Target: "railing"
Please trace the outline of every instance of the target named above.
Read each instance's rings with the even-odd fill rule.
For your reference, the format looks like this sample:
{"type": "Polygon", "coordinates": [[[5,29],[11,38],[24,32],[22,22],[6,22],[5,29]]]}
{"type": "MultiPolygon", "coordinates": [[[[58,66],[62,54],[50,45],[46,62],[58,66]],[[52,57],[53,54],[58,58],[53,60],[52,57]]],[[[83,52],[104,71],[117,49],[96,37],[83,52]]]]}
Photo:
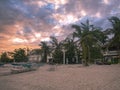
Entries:
{"type": "Polygon", "coordinates": [[[118,51],[107,51],[109,52],[104,52],[103,55],[118,55],[118,51]]]}

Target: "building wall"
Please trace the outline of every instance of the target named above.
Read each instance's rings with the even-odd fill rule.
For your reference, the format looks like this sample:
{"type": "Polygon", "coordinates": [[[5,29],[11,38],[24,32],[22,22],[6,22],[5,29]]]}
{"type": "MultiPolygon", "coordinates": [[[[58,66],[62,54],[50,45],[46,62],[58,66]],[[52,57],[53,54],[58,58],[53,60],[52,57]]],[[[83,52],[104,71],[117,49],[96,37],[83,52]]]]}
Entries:
{"type": "Polygon", "coordinates": [[[40,62],[41,60],[41,56],[39,55],[30,55],[29,58],[29,62],[40,62]]]}
{"type": "Polygon", "coordinates": [[[114,50],[115,51],[108,51],[110,50],[107,51],[103,53],[104,59],[106,61],[111,61],[113,63],[119,63],[119,57],[118,52],[114,50]]]}

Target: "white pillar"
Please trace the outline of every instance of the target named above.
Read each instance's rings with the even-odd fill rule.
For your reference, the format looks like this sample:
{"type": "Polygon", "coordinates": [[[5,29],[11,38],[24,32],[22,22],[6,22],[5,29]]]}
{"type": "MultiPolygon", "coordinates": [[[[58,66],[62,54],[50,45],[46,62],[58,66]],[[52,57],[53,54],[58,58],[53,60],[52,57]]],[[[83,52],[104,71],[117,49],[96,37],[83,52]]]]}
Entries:
{"type": "Polygon", "coordinates": [[[68,64],[68,57],[66,60],[66,64],[68,64]]]}
{"type": "Polygon", "coordinates": [[[76,56],[76,62],[78,65],[78,56],[76,56]]]}
{"type": "Polygon", "coordinates": [[[65,64],[65,49],[63,52],[63,64],[65,64]]]}

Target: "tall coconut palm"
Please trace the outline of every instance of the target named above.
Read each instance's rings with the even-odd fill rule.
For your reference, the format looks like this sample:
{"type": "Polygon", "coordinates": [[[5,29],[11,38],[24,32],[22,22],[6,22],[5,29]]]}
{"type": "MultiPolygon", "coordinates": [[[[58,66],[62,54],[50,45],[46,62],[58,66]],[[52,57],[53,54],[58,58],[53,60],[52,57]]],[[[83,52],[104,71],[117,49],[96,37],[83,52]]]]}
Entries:
{"type": "Polygon", "coordinates": [[[43,55],[42,56],[42,62],[46,63],[47,61],[47,57],[50,52],[50,49],[47,43],[48,42],[42,42],[38,45],[41,46],[41,50],[43,55]]]}
{"type": "Polygon", "coordinates": [[[73,35],[78,38],[78,41],[82,49],[83,56],[84,62],[84,63],[87,67],[89,60],[90,62],[91,57],[90,54],[91,56],[90,51],[92,50],[90,50],[92,46],[97,44],[98,40],[99,39],[100,39],[99,35],[100,33],[99,29],[95,27],[89,23],[89,20],[87,20],[86,23],[81,23],[80,27],[79,25],[72,25],[72,28],[75,28],[75,33],[74,31],[73,35]]]}
{"type": "Polygon", "coordinates": [[[116,17],[112,17],[108,20],[111,22],[112,26],[112,28],[110,28],[110,30],[113,35],[112,39],[110,43],[110,45],[114,45],[113,44],[117,46],[120,46],[120,19],[116,17]]]}

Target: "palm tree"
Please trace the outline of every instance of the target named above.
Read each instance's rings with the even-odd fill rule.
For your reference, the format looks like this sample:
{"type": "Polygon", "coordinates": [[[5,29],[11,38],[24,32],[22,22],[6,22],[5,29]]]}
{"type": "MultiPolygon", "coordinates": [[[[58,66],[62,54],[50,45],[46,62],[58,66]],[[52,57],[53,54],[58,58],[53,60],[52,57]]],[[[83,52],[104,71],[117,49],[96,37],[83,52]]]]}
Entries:
{"type": "Polygon", "coordinates": [[[120,58],[120,19],[118,17],[114,17],[114,16],[110,18],[109,21],[111,22],[112,26],[112,28],[108,29],[112,32],[110,33],[114,35],[113,36],[111,40],[110,41],[109,46],[113,46],[117,47],[118,52],[119,56],[119,60],[120,58]]]}
{"type": "Polygon", "coordinates": [[[77,46],[76,46],[73,34],[69,34],[71,35],[68,35],[66,39],[63,41],[63,45],[66,51],[66,57],[69,61],[69,63],[74,63],[76,62],[72,60],[75,59],[75,55],[76,53],[74,52],[77,52],[76,49],[77,46]]]}
{"type": "Polygon", "coordinates": [[[100,28],[97,28],[92,25],[91,26],[88,19],[86,22],[87,23],[81,23],[80,27],[79,25],[72,25],[72,28],[75,28],[75,33],[74,31],[73,35],[78,38],[77,43],[78,41],[82,49],[83,57],[85,66],[87,66],[89,61],[90,61],[91,57],[91,52],[90,54],[91,48],[92,46],[93,48],[93,44],[95,46],[99,43],[97,43],[99,38],[100,41],[100,36],[98,35],[102,34],[99,32],[102,32],[98,29],[100,28]]]}
{"type": "Polygon", "coordinates": [[[28,58],[24,47],[23,49],[21,48],[17,49],[15,49],[14,52],[13,56],[15,61],[18,62],[27,62],[28,60],[28,58]]]}
{"type": "Polygon", "coordinates": [[[116,46],[120,46],[120,19],[116,17],[112,17],[108,20],[111,22],[112,26],[112,28],[110,28],[110,30],[113,35],[113,37],[110,43],[110,45],[116,44],[116,46]]]}
{"type": "Polygon", "coordinates": [[[42,56],[42,62],[46,63],[47,61],[47,57],[50,52],[50,49],[47,43],[48,42],[42,42],[38,45],[41,46],[41,50],[43,55],[42,56]]]}
{"type": "Polygon", "coordinates": [[[50,43],[51,43],[52,57],[53,57],[55,63],[62,63],[62,56],[63,56],[61,48],[62,47],[62,43],[58,41],[56,37],[52,36],[49,38],[51,39],[50,43]]]}

